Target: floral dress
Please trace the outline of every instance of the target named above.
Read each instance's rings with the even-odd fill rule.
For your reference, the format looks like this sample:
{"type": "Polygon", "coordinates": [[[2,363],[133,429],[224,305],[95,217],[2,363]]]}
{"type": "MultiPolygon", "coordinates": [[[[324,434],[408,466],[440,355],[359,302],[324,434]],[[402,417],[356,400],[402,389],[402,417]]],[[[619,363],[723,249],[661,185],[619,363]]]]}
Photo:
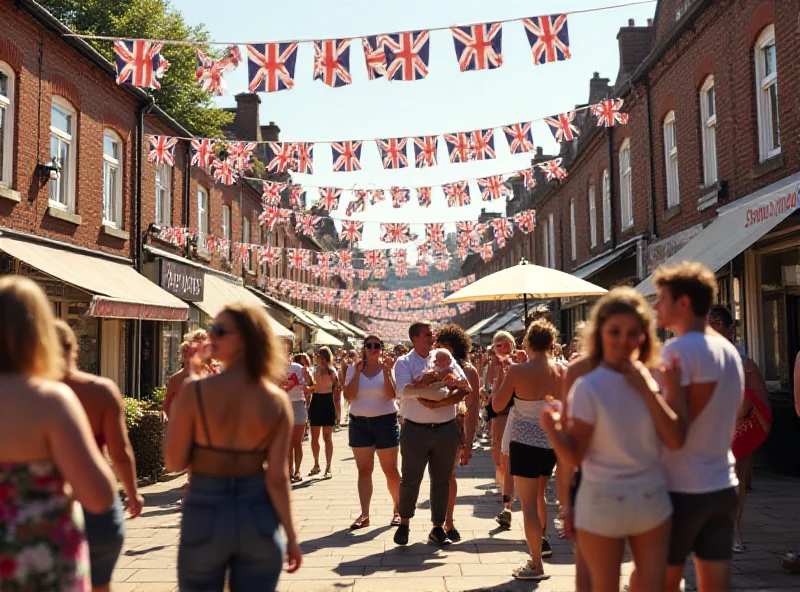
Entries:
{"type": "Polygon", "coordinates": [[[88,550],[83,530],[83,517],[81,508],[64,493],[64,480],[51,462],[41,462],[28,464],[0,464],[0,592],[90,592],[88,550]]]}

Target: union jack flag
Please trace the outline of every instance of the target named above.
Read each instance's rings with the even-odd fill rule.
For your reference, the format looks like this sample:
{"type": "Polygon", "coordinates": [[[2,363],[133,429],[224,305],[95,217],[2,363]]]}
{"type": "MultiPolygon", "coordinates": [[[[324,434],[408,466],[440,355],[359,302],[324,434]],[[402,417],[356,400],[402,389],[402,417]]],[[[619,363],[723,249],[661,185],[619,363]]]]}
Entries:
{"type": "Polygon", "coordinates": [[[283,224],[285,222],[287,223],[291,221],[292,217],[295,213],[292,209],[284,209],[282,208],[279,210],[280,220],[283,224]]]}
{"type": "Polygon", "coordinates": [[[480,179],[477,182],[481,190],[483,201],[491,201],[512,194],[512,192],[506,185],[502,175],[498,175],[480,179]]]}
{"type": "Polygon", "coordinates": [[[428,275],[428,267],[427,263],[423,262],[419,262],[421,263],[418,263],[417,269],[419,276],[424,277],[428,275]]]}
{"type": "Polygon", "coordinates": [[[304,249],[292,248],[286,249],[287,253],[288,263],[291,268],[302,269],[309,265],[309,259],[310,251],[304,249]]]}
{"type": "Polygon", "coordinates": [[[393,208],[399,208],[408,203],[410,198],[408,190],[403,188],[397,187],[392,187],[391,190],[393,208]]]}
{"type": "Polygon", "coordinates": [[[230,160],[223,160],[216,158],[212,165],[213,169],[213,176],[216,182],[222,183],[224,185],[233,185],[239,179],[235,168],[230,160]]]}
{"type": "Polygon", "coordinates": [[[567,20],[567,14],[543,16],[522,19],[532,51],[533,60],[536,65],[566,60],[571,58],[567,20]]]}
{"type": "Polygon", "coordinates": [[[419,207],[427,208],[431,206],[431,187],[421,187],[416,189],[417,198],[419,207]]]}
{"type": "MultiPolygon", "coordinates": [[[[337,251],[337,255],[338,259],[340,265],[344,267],[352,267],[352,251],[344,250],[342,251],[337,251]]],[[[361,237],[354,239],[355,240],[359,240],[361,237]]]]}
{"type": "Polygon", "coordinates": [[[247,168],[252,158],[252,153],[258,144],[255,142],[234,142],[228,145],[228,158],[237,170],[243,170],[247,168]]]}
{"type": "Polygon", "coordinates": [[[554,136],[555,140],[559,143],[565,141],[571,141],[580,135],[580,130],[572,123],[577,113],[574,111],[549,117],[544,119],[554,136]]]}
{"type": "Polygon", "coordinates": [[[340,189],[332,188],[319,188],[320,197],[317,205],[323,210],[329,212],[338,208],[341,191],[340,189]]]}
{"type": "Polygon", "coordinates": [[[271,157],[267,167],[270,172],[275,172],[296,171],[297,167],[296,152],[296,148],[295,144],[283,142],[268,142],[271,157]]]}
{"type": "Polygon", "coordinates": [[[467,181],[462,181],[441,186],[447,197],[448,207],[461,207],[470,205],[471,201],[469,185],[467,181]]]}
{"type": "Polygon", "coordinates": [[[342,240],[352,243],[362,240],[363,222],[357,221],[342,221],[342,233],[341,231],[342,240]]]}
{"type": "Polygon", "coordinates": [[[416,168],[423,168],[432,167],[437,165],[438,136],[413,137],[414,151],[414,155],[416,168]]]}
{"type": "Polygon", "coordinates": [[[177,144],[178,138],[160,135],[156,136],[150,135],[148,139],[151,148],[148,157],[148,161],[158,164],[167,164],[171,166],[175,165],[174,155],[175,145],[177,144]]]}
{"type": "Polygon", "coordinates": [[[383,165],[385,169],[398,169],[408,167],[408,159],[406,153],[407,138],[401,139],[395,139],[377,140],[377,144],[380,152],[383,165]]]}
{"type": "Polygon", "coordinates": [[[273,206],[264,208],[259,218],[260,223],[268,228],[269,232],[273,230],[281,217],[281,210],[277,207],[273,206]]]}
{"type": "Polygon", "coordinates": [[[507,126],[503,128],[505,134],[508,142],[511,154],[517,154],[529,152],[535,152],[536,148],[533,142],[531,130],[531,122],[519,123],[507,126]]]}
{"type": "Polygon", "coordinates": [[[502,25],[498,23],[480,24],[451,28],[457,58],[462,72],[475,70],[494,69],[502,65],[503,61],[502,54],[502,25]]]}
{"type": "Polygon", "coordinates": [[[514,217],[515,222],[519,228],[524,234],[528,234],[535,229],[535,210],[526,210],[516,214],[514,217]]]}
{"type": "Polygon", "coordinates": [[[265,246],[260,249],[260,258],[262,263],[272,266],[282,264],[282,247],[265,246]]]}
{"type": "Polygon", "coordinates": [[[426,243],[431,244],[440,244],[444,243],[444,223],[425,223],[426,235],[426,243]]]}
{"type": "Polygon", "coordinates": [[[479,237],[476,230],[476,223],[471,221],[456,222],[458,242],[467,246],[471,246],[479,243],[479,237]]]}
{"type": "Polygon", "coordinates": [[[399,278],[408,277],[408,272],[407,265],[405,262],[400,265],[395,266],[395,269],[394,267],[396,277],[401,277],[399,278]]]}
{"type": "Polygon", "coordinates": [[[249,82],[249,93],[264,92],[276,92],[282,90],[294,88],[294,75],[297,52],[297,42],[290,43],[278,43],[247,45],[249,82]]]}
{"type": "Polygon", "coordinates": [[[115,62],[117,75],[116,80],[117,84],[128,84],[136,87],[145,88],[160,89],[159,79],[163,76],[170,63],[160,55],[164,44],[141,40],[119,40],[114,42],[115,62]]]}
{"type": "Polygon", "coordinates": [[[321,252],[317,254],[317,264],[323,268],[327,268],[330,266],[331,258],[331,252],[321,252]]]}
{"type": "Polygon", "coordinates": [[[201,167],[199,168],[207,169],[211,166],[215,157],[215,149],[216,145],[215,141],[208,139],[195,139],[190,142],[192,152],[191,165],[201,167]]]}
{"type": "Polygon", "coordinates": [[[366,200],[367,192],[363,190],[354,190],[355,199],[351,200],[346,209],[346,214],[348,217],[356,213],[365,211],[366,207],[366,200]]]}
{"type": "Polygon", "coordinates": [[[342,142],[334,142],[331,144],[334,160],[333,168],[335,173],[342,171],[349,172],[361,170],[360,159],[362,141],[344,141],[342,142]]]}
{"type": "Polygon", "coordinates": [[[370,250],[365,253],[365,264],[373,268],[376,268],[380,266],[384,263],[384,252],[381,250],[370,250]]]}
{"type": "Polygon", "coordinates": [[[404,223],[382,223],[380,227],[381,229],[381,241],[389,243],[407,243],[411,241],[410,230],[409,225],[404,223]]]}
{"type": "Polygon", "coordinates": [[[295,185],[291,186],[289,199],[290,207],[295,210],[299,211],[304,209],[305,205],[305,200],[304,196],[305,190],[301,185],[295,185]]]}
{"type": "Polygon", "coordinates": [[[281,202],[281,194],[285,187],[285,184],[281,183],[266,181],[262,181],[262,204],[266,206],[272,205],[279,206],[281,202]]]}
{"type": "Polygon", "coordinates": [[[434,264],[437,270],[442,271],[447,271],[449,268],[449,257],[447,256],[437,257],[434,264]]]}
{"type": "Polygon", "coordinates": [[[313,174],[314,170],[313,163],[313,157],[314,143],[295,143],[294,147],[295,168],[296,172],[304,174],[313,174]]]}
{"type": "Polygon", "coordinates": [[[528,168],[520,171],[517,173],[524,179],[524,186],[526,190],[530,190],[536,186],[536,181],[533,168],[528,168]]]}
{"type": "Polygon", "coordinates": [[[628,114],[620,111],[623,105],[623,99],[605,99],[598,103],[591,106],[591,111],[598,119],[597,127],[612,127],[617,124],[624,125],[628,123],[628,114]]]}
{"type": "Polygon", "coordinates": [[[477,248],[477,251],[480,255],[483,261],[489,261],[492,259],[494,250],[493,245],[491,242],[483,244],[477,248]]]}
{"type": "Polygon", "coordinates": [[[561,167],[562,158],[559,158],[537,164],[537,165],[545,174],[547,181],[564,179],[567,175],[567,171],[561,167]]]}
{"type": "Polygon", "coordinates": [[[349,70],[350,66],[349,53],[350,39],[345,39],[314,42],[315,57],[314,64],[314,80],[320,80],[325,84],[332,87],[338,87],[353,83],[349,70]]]}
{"type": "Polygon", "coordinates": [[[472,132],[471,137],[471,146],[476,160],[483,160],[494,159],[496,155],[494,148],[493,129],[489,129],[487,130],[477,130],[472,132]]]}
{"type": "Polygon", "coordinates": [[[460,258],[462,261],[467,257],[468,253],[468,252],[467,248],[463,246],[459,246],[455,251],[456,256],[460,258]]]}
{"type": "Polygon", "coordinates": [[[443,135],[446,142],[450,158],[450,163],[457,163],[468,162],[474,159],[474,148],[468,132],[458,132],[443,135]]]}
{"type": "Polygon", "coordinates": [[[491,222],[494,232],[495,238],[498,242],[498,246],[504,246],[505,240],[513,236],[514,232],[512,220],[505,218],[495,218],[491,222]]]}
{"type": "Polygon", "coordinates": [[[401,80],[410,81],[427,78],[428,70],[430,32],[426,30],[413,32],[406,32],[384,36],[384,43],[387,67],[387,75],[390,80],[401,80]]]}
{"type": "Polygon", "coordinates": [[[385,201],[385,193],[383,189],[375,189],[370,191],[370,201],[371,205],[375,205],[377,203],[385,201]]]}
{"type": "Polygon", "coordinates": [[[242,60],[242,56],[238,46],[233,46],[227,47],[224,57],[218,60],[206,55],[199,49],[196,50],[197,56],[196,81],[204,91],[217,96],[222,96],[226,93],[227,87],[223,74],[225,72],[230,72],[236,69],[242,60]]]}
{"type": "Polygon", "coordinates": [[[386,56],[384,48],[385,41],[383,36],[368,36],[361,39],[365,54],[367,67],[368,79],[373,80],[383,77],[387,74],[386,56]]]}
{"type": "Polygon", "coordinates": [[[371,275],[371,270],[369,269],[360,269],[355,271],[359,279],[363,281],[369,279],[371,275]]]}

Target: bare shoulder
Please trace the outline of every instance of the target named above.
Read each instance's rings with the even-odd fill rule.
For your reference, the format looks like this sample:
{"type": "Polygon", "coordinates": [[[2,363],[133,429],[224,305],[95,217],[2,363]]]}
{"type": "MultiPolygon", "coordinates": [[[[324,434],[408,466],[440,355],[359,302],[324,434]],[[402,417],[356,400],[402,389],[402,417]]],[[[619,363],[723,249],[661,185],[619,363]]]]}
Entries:
{"type": "Polygon", "coordinates": [[[270,381],[264,381],[264,387],[266,392],[278,410],[283,416],[288,417],[291,412],[292,414],[292,408],[290,400],[285,391],[270,381]]]}
{"type": "Polygon", "coordinates": [[[60,416],[67,413],[71,409],[81,405],[74,391],[67,385],[61,382],[46,380],[37,380],[28,382],[30,393],[29,394],[36,402],[37,412],[48,415],[53,414],[60,416]]]}
{"type": "Polygon", "coordinates": [[[569,378],[577,378],[592,371],[594,367],[592,360],[587,356],[582,356],[571,361],[567,367],[565,376],[569,378]]]}

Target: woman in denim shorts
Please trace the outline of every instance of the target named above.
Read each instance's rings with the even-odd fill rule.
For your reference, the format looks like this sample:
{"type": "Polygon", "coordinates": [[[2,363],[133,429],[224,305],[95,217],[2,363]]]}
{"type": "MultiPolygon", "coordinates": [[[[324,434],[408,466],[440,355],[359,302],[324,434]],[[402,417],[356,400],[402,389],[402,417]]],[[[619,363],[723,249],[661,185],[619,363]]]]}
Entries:
{"type": "Polygon", "coordinates": [[[391,370],[392,364],[391,358],[382,354],[383,342],[376,336],[370,335],[365,340],[361,359],[349,366],[345,380],[344,399],[350,403],[349,444],[353,451],[358,470],[358,491],[362,515],[351,525],[351,531],[370,526],[370,503],[373,489],[372,480],[375,451],[386,478],[388,487],[393,500],[394,512],[391,525],[396,526],[400,521],[398,512],[400,477],[398,469],[398,457],[400,432],[395,388],[391,370]]]}

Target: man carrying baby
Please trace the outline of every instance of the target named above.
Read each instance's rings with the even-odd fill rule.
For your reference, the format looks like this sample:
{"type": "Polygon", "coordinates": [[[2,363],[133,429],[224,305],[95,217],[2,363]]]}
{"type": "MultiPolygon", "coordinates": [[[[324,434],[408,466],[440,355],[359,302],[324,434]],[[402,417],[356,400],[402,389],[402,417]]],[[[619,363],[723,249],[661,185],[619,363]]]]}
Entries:
{"type": "Polygon", "coordinates": [[[398,396],[403,398],[404,423],[401,431],[400,446],[402,461],[399,508],[401,523],[394,536],[394,542],[399,545],[408,545],[410,519],[413,517],[425,469],[429,464],[431,520],[434,526],[427,539],[429,544],[444,545],[449,541],[443,527],[446,517],[451,474],[459,448],[461,437],[456,418],[456,407],[471,391],[463,371],[458,365],[438,376],[438,370],[444,370],[444,358],[440,358],[442,366],[432,373],[428,368],[435,365],[429,360],[434,341],[432,327],[429,322],[416,322],[409,327],[409,336],[414,349],[397,359],[394,368],[398,396]]]}

